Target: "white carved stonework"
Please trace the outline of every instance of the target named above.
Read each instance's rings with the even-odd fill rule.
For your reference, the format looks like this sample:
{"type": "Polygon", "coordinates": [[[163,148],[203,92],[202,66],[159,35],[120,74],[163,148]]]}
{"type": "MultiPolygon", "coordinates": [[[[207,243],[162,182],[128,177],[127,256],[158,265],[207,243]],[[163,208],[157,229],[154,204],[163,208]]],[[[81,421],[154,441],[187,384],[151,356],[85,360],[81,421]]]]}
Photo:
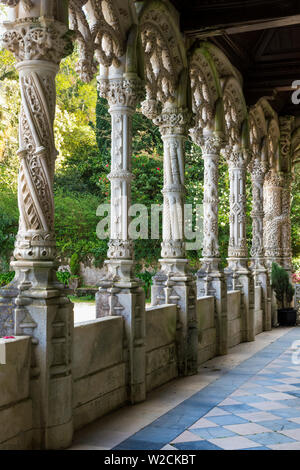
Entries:
{"type": "Polygon", "coordinates": [[[230,188],[230,234],[228,254],[229,258],[247,258],[248,254],[246,235],[246,171],[250,158],[250,152],[244,149],[232,149],[228,147],[225,153],[229,168],[230,188]]]}
{"type": "Polygon", "coordinates": [[[142,16],[140,27],[141,31],[141,37],[144,53],[144,62],[146,82],[147,100],[157,100],[163,103],[169,100],[175,99],[178,83],[178,77],[182,70],[182,59],[179,45],[175,38],[174,24],[171,19],[170,14],[162,9],[160,10],[154,7],[147,9],[146,13],[142,16]]]}
{"type": "Polygon", "coordinates": [[[119,68],[121,57],[126,53],[126,34],[131,25],[132,21],[130,10],[132,7],[129,0],[69,0],[70,20],[70,28],[74,31],[76,40],[79,46],[79,55],[80,57],[77,69],[83,81],[91,81],[97,70],[97,66],[101,64],[106,67],[114,66],[119,68]]]}
{"type": "Polygon", "coordinates": [[[131,158],[132,150],[131,146],[132,138],[132,115],[134,114],[138,101],[143,97],[143,88],[140,79],[136,78],[129,78],[103,79],[99,78],[99,89],[101,96],[108,100],[112,122],[111,172],[108,176],[111,182],[111,239],[109,243],[108,258],[129,260],[133,260],[133,242],[130,240],[128,231],[129,227],[128,211],[130,207],[131,198],[132,163],[131,158]]]}
{"type": "Polygon", "coordinates": [[[20,159],[19,186],[19,198],[20,221],[14,255],[17,260],[54,260],[56,251],[55,247],[53,189],[54,169],[57,152],[55,146],[53,130],[56,98],[55,77],[58,70],[58,64],[62,57],[68,53],[69,43],[66,33],[67,29],[65,25],[53,19],[26,18],[18,20],[13,23],[5,23],[6,29],[1,38],[2,46],[14,53],[18,63],[16,67],[19,72],[22,103],[20,115],[19,138],[20,148],[18,154],[20,159]]]}
{"type": "Polygon", "coordinates": [[[208,260],[219,259],[218,218],[219,198],[218,193],[219,169],[220,151],[224,145],[224,141],[222,137],[217,135],[209,135],[207,136],[203,136],[199,143],[202,149],[202,155],[204,162],[204,196],[203,200],[204,210],[204,233],[202,257],[208,260]]]}
{"type": "Polygon", "coordinates": [[[281,242],[282,237],[281,230],[282,223],[285,218],[282,214],[282,193],[284,182],[283,175],[274,170],[270,170],[265,177],[264,190],[264,243],[265,255],[268,261],[268,267],[270,267],[271,263],[281,258],[282,255],[281,242]]]}
{"type": "Polygon", "coordinates": [[[67,447],[72,443],[73,429],[72,386],[72,368],[73,306],[67,297],[66,290],[56,279],[53,186],[55,162],[57,152],[55,147],[53,125],[55,114],[56,97],[55,80],[60,60],[71,51],[67,22],[63,22],[66,2],[31,0],[33,1],[1,2],[11,7],[10,22],[4,22],[5,31],[1,39],[2,46],[12,52],[16,57],[20,83],[21,97],[21,109],[19,123],[19,152],[20,166],[18,186],[18,197],[20,217],[19,227],[14,254],[16,260],[10,264],[16,273],[14,280],[1,291],[0,331],[5,330],[8,326],[13,328],[13,334],[17,336],[31,336],[30,379],[30,397],[32,401],[32,447],[48,449],[67,447]],[[4,324],[1,310],[6,308],[11,314],[4,324]]]}
{"type": "Polygon", "coordinates": [[[252,218],[252,239],[251,256],[254,258],[264,258],[263,227],[264,212],[263,199],[263,194],[264,180],[267,169],[267,165],[261,161],[259,157],[255,157],[252,161],[249,166],[250,171],[251,175],[252,187],[252,210],[251,214],[252,218]]]}
{"type": "Polygon", "coordinates": [[[163,212],[163,229],[162,258],[185,258],[184,228],[184,205],[185,193],[184,170],[185,172],[184,144],[191,120],[191,115],[186,108],[165,107],[161,114],[156,114],[157,108],[153,107],[153,102],[145,101],[142,105],[143,113],[152,118],[154,123],[159,126],[164,144],[164,182],[163,193],[164,197],[163,212]]]}

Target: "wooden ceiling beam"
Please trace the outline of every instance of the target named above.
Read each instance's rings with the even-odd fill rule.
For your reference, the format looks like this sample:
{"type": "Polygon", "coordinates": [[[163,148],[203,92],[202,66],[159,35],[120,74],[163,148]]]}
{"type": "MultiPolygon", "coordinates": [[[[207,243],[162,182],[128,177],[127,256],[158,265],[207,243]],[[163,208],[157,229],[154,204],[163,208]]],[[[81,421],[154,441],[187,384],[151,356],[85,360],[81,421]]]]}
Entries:
{"type": "MultiPolygon", "coordinates": [[[[193,29],[191,29],[183,23],[182,25],[185,33],[188,37],[202,39],[214,36],[218,36],[226,34],[228,35],[232,34],[243,33],[287,26],[295,25],[300,24],[300,14],[298,15],[293,15],[285,17],[266,20],[258,20],[249,22],[227,25],[214,25],[207,27],[200,27],[193,29]]],[[[198,22],[201,24],[201,21],[198,22]]]]}

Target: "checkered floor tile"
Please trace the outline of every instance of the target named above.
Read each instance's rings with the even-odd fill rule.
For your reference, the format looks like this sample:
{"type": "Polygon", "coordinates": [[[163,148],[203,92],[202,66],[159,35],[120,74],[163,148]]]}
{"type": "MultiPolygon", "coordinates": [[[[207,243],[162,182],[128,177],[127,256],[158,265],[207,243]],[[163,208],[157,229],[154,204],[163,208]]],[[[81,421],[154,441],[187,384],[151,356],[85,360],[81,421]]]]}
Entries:
{"type": "Polygon", "coordinates": [[[300,328],[296,328],[286,335],[284,340],[279,340],[258,353],[249,360],[229,372],[215,382],[173,409],[117,447],[123,449],[134,448],[134,443],[138,442],[139,448],[147,449],[210,450],[243,450],[300,449],[300,365],[292,364],[291,345],[294,339],[300,336],[300,328]],[[161,432],[162,439],[158,439],[161,432]]]}

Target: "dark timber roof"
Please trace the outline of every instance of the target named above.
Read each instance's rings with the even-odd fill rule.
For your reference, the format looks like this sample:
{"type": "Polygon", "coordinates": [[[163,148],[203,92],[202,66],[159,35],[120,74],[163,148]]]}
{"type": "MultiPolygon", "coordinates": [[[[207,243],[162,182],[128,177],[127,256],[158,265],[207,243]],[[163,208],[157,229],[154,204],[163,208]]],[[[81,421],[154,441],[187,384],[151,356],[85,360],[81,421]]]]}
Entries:
{"type": "Polygon", "coordinates": [[[172,4],[176,7],[180,14],[181,29],[192,41],[209,39],[222,49],[233,63],[241,72],[244,78],[244,90],[248,105],[254,104],[262,96],[270,97],[272,106],[280,113],[300,115],[300,106],[293,105],[291,101],[292,85],[293,80],[300,80],[300,0],[171,0],[172,4]]]}

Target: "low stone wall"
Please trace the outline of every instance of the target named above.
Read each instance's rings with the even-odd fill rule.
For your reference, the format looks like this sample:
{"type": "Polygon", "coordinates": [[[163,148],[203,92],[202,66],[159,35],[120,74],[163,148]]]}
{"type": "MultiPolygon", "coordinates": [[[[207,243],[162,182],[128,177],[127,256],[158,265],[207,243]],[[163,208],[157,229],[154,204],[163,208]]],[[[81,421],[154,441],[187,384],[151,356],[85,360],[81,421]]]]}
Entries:
{"type": "Polygon", "coordinates": [[[16,450],[31,449],[32,443],[32,402],[29,396],[30,366],[30,355],[31,339],[28,337],[16,337],[18,338],[8,340],[0,339],[0,450],[16,450]]]}
{"type": "Polygon", "coordinates": [[[238,290],[234,291],[227,292],[227,304],[228,326],[228,347],[230,348],[242,342],[242,319],[241,314],[242,316],[241,305],[241,292],[238,290]]]}
{"type": "Polygon", "coordinates": [[[123,348],[123,317],[106,317],[84,323],[77,324],[74,329],[74,345],[73,370],[74,387],[73,391],[74,425],[75,429],[79,429],[86,424],[125,404],[127,400],[127,390],[126,365],[124,361],[123,348]]]}
{"type": "Polygon", "coordinates": [[[255,335],[259,334],[263,332],[263,319],[262,298],[262,290],[261,286],[256,286],[255,289],[255,319],[254,317],[255,325],[255,335]]]}
{"type": "Polygon", "coordinates": [[[178,375],[177,367],[176,346],[177,305],[165,305],[161,306],[151,307],[146,309],[146,382],[147,392],[169,381],[178,375]]]}
{"type": "Polygon", "coordinates": [[[209,296],[205,297],[197,298],[197,310],[198,332],[198,365],[216,356],[217,346],[216,341],[215,308],[215,300],[213,296],[209,296]]]}

